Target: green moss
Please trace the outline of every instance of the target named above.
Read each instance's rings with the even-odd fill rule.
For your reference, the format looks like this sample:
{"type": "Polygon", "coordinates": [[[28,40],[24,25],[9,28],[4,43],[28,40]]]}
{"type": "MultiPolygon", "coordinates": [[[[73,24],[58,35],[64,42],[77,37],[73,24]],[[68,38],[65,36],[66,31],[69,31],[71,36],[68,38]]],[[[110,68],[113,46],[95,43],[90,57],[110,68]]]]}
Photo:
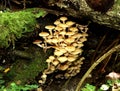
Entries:
{"type": "MultiPolygon", "coordinates": [[[[30,82],[35,82],[35,77],[46,68],[47,68],[47,65],[45,61],[46,59],[52,52],[50,49],[47,53],[47,54],[43,52],[44,51],[40,48],[38,48],[30,47],[28,50],[24,51],[20,51],[16,52],[18,56],[20,54],[21,56],[22,52],[24,54],[27,54],[26,58],[23,59],[17,58],[16,62],[12,65],[10,72],[6,74],[6,77],[9,81],[6,83],[14,82],[18,83],[19,81],[21,85],[22,83],[23,85],[30,82]]],[[[22,56],[26,57],[24,55],[22,56]]]]}
{"type": "Polygon", "coordinates": [[[13,44],[16,39],[17,38],[21,38],[24,33],[33,31],[37,22],[36,23],[36,18],[41,17],[39,16],[44,16],[46,12],[42,10],[36,8],[30,9],[29,9],[16,12],[6,12],[0,13],[0,47],[8,47],[12,41],[13,44]]]}

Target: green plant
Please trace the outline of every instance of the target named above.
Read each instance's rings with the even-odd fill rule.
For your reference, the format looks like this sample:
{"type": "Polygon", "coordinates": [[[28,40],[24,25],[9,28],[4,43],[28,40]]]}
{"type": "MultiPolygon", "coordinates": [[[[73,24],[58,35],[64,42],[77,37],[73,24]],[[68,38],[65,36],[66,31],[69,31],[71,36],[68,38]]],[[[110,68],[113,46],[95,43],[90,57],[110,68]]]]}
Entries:
{"type": "Polygon", "coordinates": [[[0,89],[0,91],[25,91],[34,89],[38,88],[38,85],[24,85],[26,86],[19,85],[15,84],[17,83],[12,82],[9,87],[2,86],[0,89]]]}
{"type": "Polygon", "coordinates": [[[87,83],[84,88],[81,89],[81,91],[95,91],[95,89],[96,87],[87,83]]]}
{"type": "MultiPolygon", "coordinates": [[[[115,83],[114,80],[107,80],[105,84],[102,84],[98,90],[97,91],[108,91],[110,87],[113,87],[116,83],[116,87],[119,83],[120,85],[120,80],[118,78],[118,81],[117,79],[115,83]]],[[[86,86],[82,88],[81,91],[96,91],[96,88],[97,87],[88,83],[85,85],[86,86]]],[[[120,87],[117,88],[120,89],[120,87]]]]}

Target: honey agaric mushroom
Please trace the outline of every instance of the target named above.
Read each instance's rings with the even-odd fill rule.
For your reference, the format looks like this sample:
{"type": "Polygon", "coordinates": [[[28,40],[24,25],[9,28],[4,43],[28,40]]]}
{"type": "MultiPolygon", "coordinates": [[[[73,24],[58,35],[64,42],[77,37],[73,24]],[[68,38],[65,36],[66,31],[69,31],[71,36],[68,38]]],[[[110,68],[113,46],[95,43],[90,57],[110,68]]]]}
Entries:
{"type": "Polygon", "coordinates": [[[49,59],[54,60],[56,58],[54,56],[50,56],[49,59]]]}
{"type": "Polygon", "coordinates": [[[47,63],[50,63],[54,60],[49,59],[46,60],[47,63]]]}
{"type": "Polygon", "coordinates": [[[76,59],[76,57],[74,56],[68,56],[68,61],[71,62],[75,61],[76,59]]]}
{"type": "Polygon", "coordinates": [[[76,48],[73,46],[68,46],[64,48],[69,52],[71,52],[75,51],[76,48]]]}
{"type": "Polygon", "coordinates": [[[52,43],[57,46],[58,46],[58,44],[59,40],[55,38],[53,40],[52,38],[52,43]]]}
{"type": "Polygon", "coordinates": [[[46,32],[42,32],[38,34],[40,35],[39,36],[43,37],[46,41],[46,37],[50,34],[46,32]]]}
{"type": "Polygon", "coordinates": [[[66,31],[62,31],[58,34],[62,35],[63,39],[65,37],[66,31]]]}
{"type": "Polygon", "coordinates": [[[56,50],[54,51],[54,55],[59,56],[63,55],[64,53],[60,51],[56,50]]]}
{"type": "Polygon", "coordinates": [[[75,22],[71,21],[67,21],[66,23],[69,27],[75,24],[75,22]]]}
{"type": "Polygon", "coordinates": [[[84,38],[80,38],[80,42],[82,42],[82,43],[88,40],[87,39],[86,37],[82,37],[84,38]]]}
{"type": "Polygon", "coordinates": [[[64,42],[69,45],[75,41],[75,39],[73,38],[67,38],[67,40],[66,38],[64,42]]]}
{"type": "Polygon", "coordinates": [[[39,83],[44,84],[46,80],[47,76],[44,72],[42,76],[41,75],[42,80],[39,80],[39,83]]]}
{"type": "Polygon", "coordinates": [[[82,34],[83,37],[87,37],[89,35],[86,33],[82,33],[82,34]]]}
{"type": "Polygon", "coordinates": [[[70,27],[69,30],[70,31],[74,32],[78,32],[78,28],[74,27],[70,27]]]}
{"type": "Polygon", "coordinates": [[[33,44],[35,44],[40,47],[44,47],[39,43],[43,43],[42,42],[41,40],[37,40],[33,41],[33,44]]]}
{"type": "MultiPolygon", "coordinates": [[[[85,44],[82,43],[88,39],[85,38],[89,35],[86,33],[88,29],[87,26],[80,25],[75,23],[76,22],[71,21],[67,21],[67,17],[61,17],[53,23],[55,24],[53,25],[49,25],[44,27],[47,29],[48,29],[49,33],[46,32],[39,33],[39,36],[43,37],[44,41],[44,44],[51,44],[46,47],[48,48],[55,48],[53,56],[51,56],[46,60],[48,67],[48,68],[43,71],[43,74],[47,75],[52,73],[56,71],[54,70],[58,70],[65,71],[61,74],[59,74],[57,75],[58,79],[60,77],[70,78],[68,77],[74,76],[78,73],[80,72],[80,68],[82,63],[85,58],[81,56],[82,51],[83,51],[81,47],[85,44]],[[43,33],[45,34],[46,33],[46,35],[43,35],[43,33]],[[77,58],[80,57],[79,59],[77,58]],[[67,73],[64,73],[65,72],[67,73]]],[[[46,78],[45,80],[44,78],[42,82],[40,83],[45,83],[46,78]]],[[[44,47],[45,49],[45,46],[43,46],[44,47]]]]}
{"type": "Polygon", "coordinates": [[[55,26],[56,24],[56,26],[60,24],[61,23],[60,20],[56,20],[54,23],[55,26]]]}
{"type": "Polygon", "coordinates": [[[64,65],[60,65],[59,64],[58,69],[64,71],[70,66],[66,64],[62,64],[64,65]]]}
{"type": "Polygon", "coordinates": [[[55,66],[57,66],[59,63],[59,61],[57,60],[55,60],[51,63],[55,66]]]}
{"type": "Polygon", "coordinates": [[[66,32],[66,35],[69,37],[75,34],[75,32],[66,32]]]}
{"type": "Polygon", "coordinates": [[[62,23],[66,23],[65,22],[67,19],[67,17],[60,17],[60,21],[61,19],[62,23]]]}
{"type": "Polygon", "coordinates": [[[54,30],[57,30],[59,33],[62,29],[62,28],[58,26],[54,28],[56,29],[54,30]]]}
{"type": "Polygon", "coordinates": [[[76,55],[80,54],[84,51],[82,49],[76,48],[75,51],[71,52],[71,54],[76,55]]]}
{"type": "Polygon", "coordinates": [[[63,56],[59,57],[58,58],[59,62],[62,63],[66,62],[67,61],[67,57],[63,56]]]}
{"type": "Polygon", "coordinates": [[[52,36],[52,30],[56,27],[52,25],[48,25],[44,27],[46,28],[46,30],[47,28],[50,33],[52,36]]]}
{"type": "Polygon", "coordinates": [[[58,26],[63,28],[64,32],[65,30],[68,26],[68,25],[62,23],[61,22],[58,26]]]}

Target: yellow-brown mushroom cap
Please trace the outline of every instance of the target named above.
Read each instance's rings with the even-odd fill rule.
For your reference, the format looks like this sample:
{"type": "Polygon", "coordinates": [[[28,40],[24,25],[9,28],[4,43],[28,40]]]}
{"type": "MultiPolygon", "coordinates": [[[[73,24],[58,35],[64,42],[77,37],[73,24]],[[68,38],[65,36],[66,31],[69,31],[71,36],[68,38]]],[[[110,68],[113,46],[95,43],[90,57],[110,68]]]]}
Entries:
{"type": "Polygon", "coordinates": [[[49,35],[50,34],[46,32],[42,32],[38,34],[40,35],[38,36],[45,37],[49,35]]]}
{"type": "Polygon", "coordinates": [[[64,22],[67,20],[67,17],[63,17],[65,16],[61,17],[60,16],[60,20],[64,22]]]}
{"type": "Polygon", "coordinates": [[[66,46],[65,48],[68,52],[72,52],[75,51],[76,48],[73,46],[66,46]]]}
{"type": "Polygon", "coordinates": [[[47,28],[45,29],[51,30],[55,28],[56,27],[52,25],[48,25],[44,27],[47,28]]]}
{"type": "Polygon", "coordinates": [[[68,61],[71,62],[72,62],[76,60],[76,56],[68,56],[68,61]]]}
{"type": "Polygon", "coordinates": [[[66,62],[67,61],[67,57],[63,56],[59,57],[58,58],[59,62],[62,63],[66,62]]]}
{"type": "Polygon", "coordinates": [[[39,44],[43,42],[40,40],[36,40],[32,42],[34,43],[32,44],[39,44]]]}
{"type": "Polygon", "coordinates": [[[58,69],[63,71],[68,70],[66,69],[70,66],[66,64],[62,64],[64,65],[60,65],[59,64],[58,69]]]}
{"type": "Polygon", "coordinates": [[[72,21],[68,21],[65,23],[69,26],[71,26],[75,24],[76,23],[72,21]]]}

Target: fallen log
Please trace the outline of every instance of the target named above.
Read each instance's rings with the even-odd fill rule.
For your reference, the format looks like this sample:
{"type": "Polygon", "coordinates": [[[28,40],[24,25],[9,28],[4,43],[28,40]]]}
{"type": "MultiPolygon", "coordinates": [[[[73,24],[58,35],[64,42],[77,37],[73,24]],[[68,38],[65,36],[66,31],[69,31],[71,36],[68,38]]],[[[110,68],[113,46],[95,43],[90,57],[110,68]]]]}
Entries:
{"type": "MultiPolygon", "coordinates": [[[[46,8],[50,10],[51,10],[55,11],[54,10],[62,12],[62,14],[69,15],[77,18],[86,17],[90,20],[101,25],[105,25],[105,26],[119,30],[120,30],[120,11],[119,13],[120,9],[120,0],[40,0],[41,2],[41,4],[40,4],[42,8],[46,8]]],[[[61,14],[60,12],[59,14],[61,14]]]]}

